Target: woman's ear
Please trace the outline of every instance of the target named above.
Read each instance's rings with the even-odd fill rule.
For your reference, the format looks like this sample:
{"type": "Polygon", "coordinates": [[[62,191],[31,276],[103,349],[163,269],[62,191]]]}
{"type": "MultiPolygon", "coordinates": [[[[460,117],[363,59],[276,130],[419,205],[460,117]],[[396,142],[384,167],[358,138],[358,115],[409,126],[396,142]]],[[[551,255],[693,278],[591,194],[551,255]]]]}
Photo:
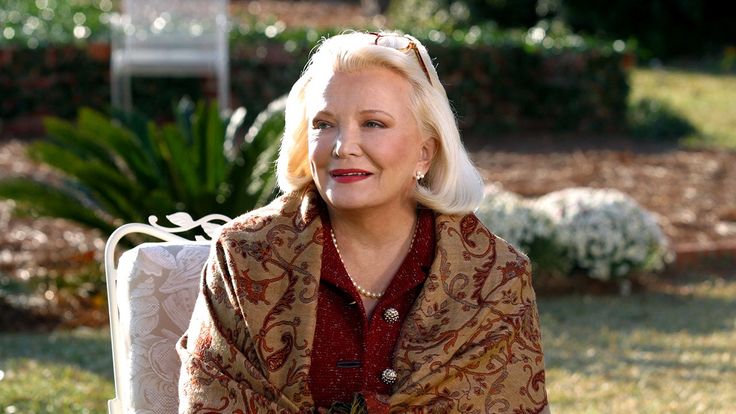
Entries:
{"type": "Polygon", "coordinates": [[[418,166],[425,174],[429,169],[433,159],[438,149],[438,139],[434,137],[430,137],[423,140],[420,149],[420,154],[418,166]]]}

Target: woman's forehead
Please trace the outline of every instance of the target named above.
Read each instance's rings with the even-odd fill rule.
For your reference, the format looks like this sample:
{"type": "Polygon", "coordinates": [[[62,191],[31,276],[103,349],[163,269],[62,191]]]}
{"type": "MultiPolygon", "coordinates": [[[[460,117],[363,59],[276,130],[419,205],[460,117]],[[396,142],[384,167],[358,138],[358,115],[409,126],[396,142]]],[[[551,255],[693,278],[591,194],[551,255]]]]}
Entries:
{"type": "Polygon", "coordinates": [[[308,112],[313,113],[323,110],[337,111],[343,109],[354,109],[367,110],[371,109],[400,111],[405,110],[410,110],[411,100],[411,84],[402,76],[389,69],[381,68],[370,68],[347,72],[322,73],[312,78],[306,88],[305,95],[308,112]]]}

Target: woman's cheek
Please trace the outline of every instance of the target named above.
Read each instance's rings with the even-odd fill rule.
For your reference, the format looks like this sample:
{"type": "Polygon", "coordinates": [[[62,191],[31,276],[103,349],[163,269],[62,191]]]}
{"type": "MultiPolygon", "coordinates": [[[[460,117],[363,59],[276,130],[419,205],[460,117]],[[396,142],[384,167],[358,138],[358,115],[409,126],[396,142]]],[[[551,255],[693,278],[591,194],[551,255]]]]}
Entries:
{"type": "Polygon", "coordinates": [[[320,142],[319,137],[316,133],[311,133],[308,137],[308,156],[312,162],[319,151],[320,149],[321,140],[320,142]]]}
{"type": "Polygon", "coordinates": [[[323,130],[314,134],[311,141],[310,146],[312,148],[309,155],[323,162],[329,159],[333,146],[334,141],[332,131],[328,130],[323,130]]]}
{"type": "Polygon", "coordinates": [[[331,150],[327,137],[320,131],[309,137],[308,146],[308,156],[313,178],[318,180],[319,173],[323,171],[330,162],[331,150]]]}

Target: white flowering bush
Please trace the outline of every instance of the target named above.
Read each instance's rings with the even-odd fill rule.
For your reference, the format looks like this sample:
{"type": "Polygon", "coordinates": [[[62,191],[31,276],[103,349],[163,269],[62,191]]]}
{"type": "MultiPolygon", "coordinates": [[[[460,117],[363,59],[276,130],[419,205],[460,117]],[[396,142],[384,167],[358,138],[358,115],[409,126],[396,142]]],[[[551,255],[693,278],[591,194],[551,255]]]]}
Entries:
{"type": "Polygon", "coordinates": [[[572,188],[551,193],[537,199],[528,200],[505,190],[498,184],[486,188],[486,197],[476,213],[481,221],[494,233],[518,248],[529,256],[537,273],[567,273],[574,268],[580,269],[593,278],[607,280],[627,278],[634,271],[660,270],[673,256],[667,241],[653,214],[644,209],[630,197],[618,190],[585,188],[572,188]]]}
{"type": "Polygon", "coordinates": [[[513,193],[506,191],[497,183],[486,188],[485,199],[476,212],[480,220],[496,235],[502,238],[529,256],[533,263],[533,267],[535,271],[543,270],[550,273],[563,273],[568,270],[569,264],[562,252],[559,244],[555,239],[555,232],[553,220],[546,212],[536,209],[533,204],[513,193]]]}
{"type": "Polygon", "coordinates": [[[511,192],[505,191],[498,183],[486,188],[485,198],[476,213],[480,220],[495,234],[515,246],[528,253],[527,248],[536,238],[551,238],[553,231],[552,219],[548,215],[533,208],[519,196],[511,192]]]}
{"type": "Polygon", "coordinates": [[[552,218],[554,225],[555,237],[574,266],[585,270],[591,277],[603,280],[625,277],[635,270],[644,271],[661,269],[672,256],[666,239],[653,214],[640,207],[636,201],[620,191],[607,189],[577,188],[570,188],[545,195],[534,202],[534,208],[545,213],[552,218]]]}

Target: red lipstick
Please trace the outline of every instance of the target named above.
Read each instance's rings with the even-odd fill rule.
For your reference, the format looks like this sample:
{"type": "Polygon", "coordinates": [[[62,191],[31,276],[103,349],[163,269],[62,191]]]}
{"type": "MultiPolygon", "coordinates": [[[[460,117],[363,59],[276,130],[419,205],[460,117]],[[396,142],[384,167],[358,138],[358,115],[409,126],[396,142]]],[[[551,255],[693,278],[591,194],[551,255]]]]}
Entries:
{"type": "Polygon", "coordinates": [[[330,171],[329,172],[330,176],[338,183],[351,183],[364,180],[373,174],[365,170],[357,169],[335,169],[330,171]]]}

